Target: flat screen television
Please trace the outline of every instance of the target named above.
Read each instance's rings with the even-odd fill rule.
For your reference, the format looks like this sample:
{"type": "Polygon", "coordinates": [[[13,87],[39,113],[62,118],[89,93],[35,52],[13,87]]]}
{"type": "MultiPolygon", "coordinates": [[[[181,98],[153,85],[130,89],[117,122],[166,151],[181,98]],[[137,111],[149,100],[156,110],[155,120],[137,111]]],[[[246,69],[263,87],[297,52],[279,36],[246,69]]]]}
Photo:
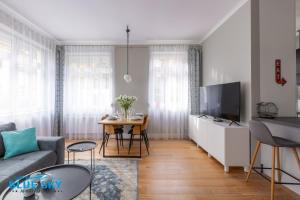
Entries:
{"type": "Polygon", "coordinates": [[[221,84],[216,85],[212,85],[200,88],[200,113],[203,115],[208,115],[213,117],[217,119],[225,119],[237,122],[240,122],[240,82],[235,82],[231,83],[221,84]]]}

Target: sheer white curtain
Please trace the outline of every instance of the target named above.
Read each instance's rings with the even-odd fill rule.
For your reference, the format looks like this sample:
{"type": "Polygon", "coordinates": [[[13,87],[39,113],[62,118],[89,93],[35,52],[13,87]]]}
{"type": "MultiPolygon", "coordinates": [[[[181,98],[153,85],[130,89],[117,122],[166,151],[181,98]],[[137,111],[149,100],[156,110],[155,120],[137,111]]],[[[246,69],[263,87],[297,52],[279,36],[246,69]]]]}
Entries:
{"type": "Polygon", "coordinates": [[[101,128],[97,123],[102,115],[107,113],[111,113],[112,109],[113,95],[113,84],[114,64],[113,62],[114,58],[113,47],[107,46],[65,46],[64,87],[64,97],[63,124],[65,136],[71,139],[79,139],[98,138],[102,136],[101,128]]]}
{"type": "Polygon", "coordinates": [[[12,16],[0,10],[0,98],[0,123],[15,122],[18,129],[36,127],[38,135],[52,135],[53,131],[54,105],[55,97],[55,42],[30,28],[26,25],[20,22],[12,16]]]}
{"type": "Polygon", "coordinates": [[[149,137],[163,139],[181,139],[187,137],[188,111],[188,46],[180,45],[169,45],[167,46],[154,46],[150,47],[150,57],[149,80],[149,103],[150,105],[149,112],[151,123],[149,132],[149,137]]]}

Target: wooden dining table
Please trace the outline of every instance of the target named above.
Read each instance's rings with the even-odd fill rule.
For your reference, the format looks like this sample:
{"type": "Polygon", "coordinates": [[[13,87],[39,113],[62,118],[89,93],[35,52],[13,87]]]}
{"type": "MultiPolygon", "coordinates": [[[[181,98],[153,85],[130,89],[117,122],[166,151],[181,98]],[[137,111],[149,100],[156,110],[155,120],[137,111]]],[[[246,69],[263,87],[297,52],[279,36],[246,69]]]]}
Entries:
{"type": "MultiPolygon", "coordinates": [[[[142,119],[136,120],[137,119],[131,120],[133,119],[118,118],[113,120],[108,117],[103,120],[99,121],[98,124],[102,124],[103,126],[103,138],[106,138],[105,137],[105,126],[108,125],[112,125],[116,126],[127,125],[139,126],[140,128],[140,133],[142,132],[142,126],[144,122],[145,117],[142,117],[142,119]]],[[[140,142],[140,146],[139,155],[106,155],[105,152],[105,140],[103,139],[102,144],[103,142],[103,157],[116,158],[141,158],[142,150],[142,134],[140,134],[139,142],[140,142]]]]}

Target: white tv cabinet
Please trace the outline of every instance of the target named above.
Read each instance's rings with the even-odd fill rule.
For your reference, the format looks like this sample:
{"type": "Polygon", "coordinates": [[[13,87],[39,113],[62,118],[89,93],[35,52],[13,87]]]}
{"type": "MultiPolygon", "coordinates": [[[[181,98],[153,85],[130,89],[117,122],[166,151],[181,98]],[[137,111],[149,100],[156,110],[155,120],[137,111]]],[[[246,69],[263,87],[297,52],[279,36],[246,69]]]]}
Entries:
{"type": "Polygon", "coordinates": [[[202,148],[207,152],[209,157],[213,157],[221,163],[224,167],[224,172],[229,172],[229,167],[238,166],[244,167],[244,171],[247,172],[248,171],[249,157],[249,128],[245,126],[241,126],[233,125],[229,126],[229,124],[224,122],[215,122],[211,119],[203,117],[199,118],[198,116],[190,115],[189,118],[189,136],[196,144],[202,148]]]}

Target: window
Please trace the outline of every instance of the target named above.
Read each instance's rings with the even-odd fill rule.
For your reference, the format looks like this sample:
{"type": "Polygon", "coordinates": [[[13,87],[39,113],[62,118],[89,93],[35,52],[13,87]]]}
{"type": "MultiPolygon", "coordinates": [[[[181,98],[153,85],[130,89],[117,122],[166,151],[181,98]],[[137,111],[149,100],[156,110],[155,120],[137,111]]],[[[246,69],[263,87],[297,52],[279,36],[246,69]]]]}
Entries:
{"type": "Polygon", "coordinates": [[[0,91],[2,98],[0,98],[0,116],[7,116],[12,114],[19,115],[30,113],[38,112],[53,111],[52,108],[45,107],[44,96],[44,90],[47,85],[45,82],[45,69],[43,69],[45,65],[45,55],[43,55],[43,50],[24,41],[16,40],[14,44],[11,41],[2,39],[0,49],[0,87],[0,91]],[[14,51],[13,50],[13,45],[15,46],[14,51]]]}
{"type": "Polygon", "coordinates": [[[149,113],[153,123],[150,127],[152,134],[158,134],[151,137],[163,138],[165,139],[172,138],[183,138],[186,133],[188,110],[188,48],[185,46],[155,46],[150,48],[150,58],[149,81],[149,100],[150,106],[149,113]]]}
{"type": "Polygon", "coordinates": [[[8,115],[9,115],[11,109],[10,108],[10,95],[11,85],[7,83],[11,82],[10,81],[10,71],[11,61],[10,57],[12,53],[11,41],[9,37],[3,33],[0,33],[0,94],[2,94],[0,100],[0,116],[4,117],[8,115]]]}
{"type": "Polygon", "coordinates": [[[67,46],[65,51],[64,90],[64,122],[66,134],[71,138],[78,138],[97,137],[100,129],[97,124],[97,120],[99,120],[101,115],[111,112],[113,97],[113,50],[111,47],[95,46],[67,46]]]}
{"type": "Polygon", "coordinates": [[[176,112],[177,111],[183,111],[187,109],[188,101],[188,76],[187,57],[187,53],[184,51],[175,53],[171,52],[153,52],[152,57],[153,69],[152,67],[153,76],[151,77],[154,84],[153,85],[153,98],[151,98],[153,105],[160,109],[165,110],[176,112]]]}
{"type": "MultiPolygon", "coordinates": [[[[46,42],[44,43],[42,39],[44,37],[37,34],[32,36],[37,36],[40,42],[35,41],[33,37],[29,37],[20,30],[25,30],[24,26],[22,28],[16,26],[23,26],[22,24],[18,23],[14,26],[17,30],[1,27],[0,30],[0,92],[1,96],[0,101],[0,120],[3,124],[12,121],[16,123],[18,129],[32,127],[36,127],[38,135],[52,135],[53,127],[55,92],[55,44],[49,45],[49,41],[44,38],[46,42]]],[[[17,22],[13,20],[9,22],[17,22]]]]}

